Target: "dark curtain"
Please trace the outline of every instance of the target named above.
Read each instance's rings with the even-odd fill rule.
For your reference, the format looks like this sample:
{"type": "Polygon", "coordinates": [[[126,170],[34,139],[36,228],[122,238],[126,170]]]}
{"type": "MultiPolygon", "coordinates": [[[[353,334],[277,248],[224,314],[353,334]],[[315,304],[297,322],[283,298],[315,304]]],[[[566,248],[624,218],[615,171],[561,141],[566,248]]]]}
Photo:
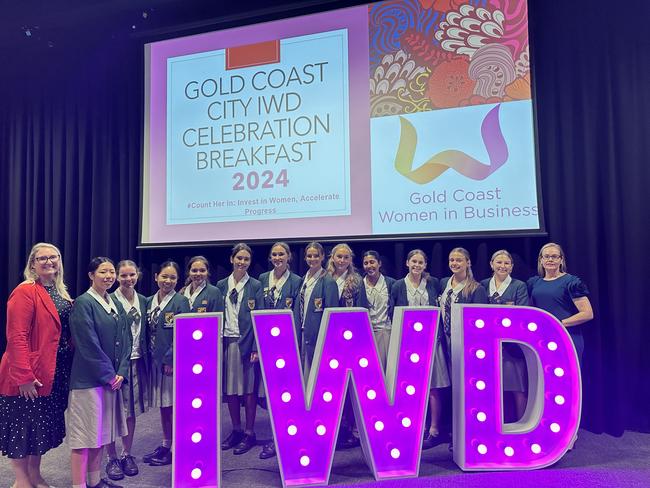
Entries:
{"type": "MultiPolygon", "coordinates": [[[[450,249],[460,244],[472,252],[474,273],[481,278],[489,276],[488,258],[495,249],[508,248],[515,257],[515,276],[524,280],[535,273],[537,249],[549,239],[564,246],[570,272],[579,275],[588,285],[597,318],[585,328],[587,345],[584,372],[583,425],[593,431],[620,435],[624,429],[650,430],[647,406],[650,402],[650,356],[646,352],[650,339],[644,303],[649,298],[644,283],[650,272],[645,253],[650,247],[645,191],[650,179],[647,157],[650,151],[647,115],[650,111],[650,40],[644,23],[650,14],[647,2],[636,0],[614,7],[605,0],[564,2],[530,0],[529,7],[541,183],[548,237],[514,237],[469,239],[356,242],[352,246],[357,255],[371,247],[383,254],[387,275],[404,276],[406,253],[417,246],[429,254],[429,269],[434,276],[449,275],[445,260],[450,249]]],[[[3,317],[6,297],[18,282],[31,244],[43,240],[56,243],[63,251],[67,282],[74,296],[87,287],[86,263],[93,255],[107,255],[116,260],[129,257],[140,263],[144,272],[139,291],[152,293],[154,271],[160,262],[172,257],[183,266],[191,255],[204,254],[213,262],[212,279],[228,275],[228,248],[214,247],[136,250],[138,239],[142,114],[142,42],[136,39],[87,41],[78,38],[65,47],[44,52],[1,52],[2,65],[11,67],[0,83],[0,132],[1,222],[4,238],[0,240],[0,261],[5,265],[0,287],[3,317]]],[[[267,269],[267,246],[254,246],[253,276],[267,269]]],[[[296,243],[293,269],[303,274],[302,244],[296,243]]]]}

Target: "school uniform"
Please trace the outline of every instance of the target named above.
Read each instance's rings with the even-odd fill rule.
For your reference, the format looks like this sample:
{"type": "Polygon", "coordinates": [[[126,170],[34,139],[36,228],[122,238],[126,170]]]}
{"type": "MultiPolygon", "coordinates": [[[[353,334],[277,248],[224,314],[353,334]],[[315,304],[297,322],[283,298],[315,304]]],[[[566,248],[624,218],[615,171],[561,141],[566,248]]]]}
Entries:
{"type": "Polygon", "coordinates": [[[264,309],[288,309],[292,310],[300,292],[302,281],[301,277],[287,269],[280,279],[276,281],[272,271],[263,273],[258,277],[262,288],[264,303],[264,309]]]}
{"type": "Polygon", "coordinates": [[[147,411],[149,406],[149,395],[150,365],[148,351],[148,329],[146,321],[147,313],[147,298],[136,292],[134,296],[134,302],[129,302],[119,288],[110,296],[114,301],[120,303],[125,311],[132,338],[132,347],[130,355],[128,375],[125,377],[128,381],[122,389],[123,405],[124,413],[127,418],[135,417],[147,411]]]}
{"type": "Polygon", "coordinates": [[[70,318],[70,326],[75,349],[71,372],[68,408],[65,413],[68,444],[71,449],[97,448],[114,441],[127,433],[126,421],[122,409],[121,390],[113,391],[110,386],[116,375],[124,377],[128,382],[129,360],[132,348],[131,332],[123,307],[109,296],[107,301],[91,288],[75,300],[70,318]]]}
{"type": "Polygon", "coordinates": [[[346,272],[338,277],[332,277],[337,286],[339,301],[338,307],[361,307],[368,308],[367,297],[360,294],[360,290],[363,284],[361,277],[357,272],[352,277],[347,270],[346,272]]]}
{"type": "MultiPolygon", "coordinates": [[[[439,280],[431,276],[421,280],[418,287],[414,287],[407,276],[395,282],[391,293],[394,306],[436,306],[440,289],[439,280]]],[[[433,365],[430,388],[441,388],[450,386],[450,378],[448,366],[445,360],[444,345],[439,334],[433,361],[433,365]]]]}
{"type": "MultiPolygon", "coordinates": [[[[503,391],[525,392],[527,389],[527,377],[525,363],[525,359],[521,347],[513,343],[504,343],[502,350],[502,371],[503,391]]],[[[491,304],[524,306],[528,305],[528,293],[526,284],[519,280],[513,279],[509,276],[497,287],[494,277],[486,279],[481,281],[481,285],[487,290],[489,302],[491,304]]]]}
{"type": "Polygon", "coordinates": [[[217,287],[206,282],[192,292],[190,290],[190,285],[186,286],[183,291],[183,295],[188,299],[191,313],[224,312],[224,297],[221,291],[217,287]]]}
{"type": "Polygon", "coordinates": [[[150,375],[150,407],[173,407],[173,376],[164,374],[164,366],[173,366],[174,316],[181,313],[190,313],[189,299],[173,290],[160,301],[157,293],[147,299],[147,317],[149,344],[148,348],[151,362],[150,375]]]}
{"type": "Polygon", "coordinates": [[[308,272],[302,279],[297,301],[295,300],[293,309],[295,329],[303,365],[304,377],[308,377],[314,355],[323,313],[326,308],[338,307],[339,297],[336,282],[327,274],[326,270],[322,268],[310,278],[308,272]]]}
{"type": "Polygon", "coordinates": [[[362,280],[362,285],[359,290],[359,303],[366,303],[373,330],[374,337],[380,361],[383,367],[386,367],[388,348],[390,340],[391,328],[393,312],[393,301],[391,292],[396,279],[380,274],[379,278],[375,286],[370,286],[366,277],[362,280]]]}
{"type": "Polygon", "coordinates": [[[261,283],[247,274],[236,284],[232,274],[228,277],[217,282],[217,287],[224,297],[225,304],[223,338],[224,355],[223,370],[223,395],[242,395],[254,393],[258,390],[260,374],[258,365],[250,361],[251,353],[257,349],[252,322],[251,311],[263,309],[263,299],[261,283]]]}

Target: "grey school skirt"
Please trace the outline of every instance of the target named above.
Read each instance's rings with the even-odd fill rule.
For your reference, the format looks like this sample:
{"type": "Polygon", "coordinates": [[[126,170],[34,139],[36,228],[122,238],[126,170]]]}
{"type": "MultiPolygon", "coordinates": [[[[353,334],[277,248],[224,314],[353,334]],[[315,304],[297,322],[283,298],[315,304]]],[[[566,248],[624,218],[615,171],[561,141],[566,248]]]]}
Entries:
{"type": "Polygon", "coordinates": [[[143,358],[139,358],[130,360],[128,379],[128,384],[123,387],[122,391],[124,415],[128,418],[133,418],[147,411],[149,406],[149,376],[145,366],[145,362],[143,358]]]}
{"type": "Polygon", "coordinates": [[[163,372],[163,366],[154,364],[153,362],[150,375],[150,384],[149,405],[151,408],[170,407],[174,406],[173,387],[173,375],[165,375],[163,372]]]}
{"type": "Polygon", "coordinates": [[[261,377],[259,369],[259,363],[252,363],[249,358],[243,358],[239,349],[238,338],[224,337],[223,340],[224,353],[223,368],[223,391],[224,395],[243,395],[258,392],[261,384],[261,377]]]}
{"type": "Polygon", "coordinates": [[[115,441],[119,437],[127,434],[126,418],[123,414],[122,405],[122,394],[121,390],[114,391],[108,386],[85,389],[74,389],[69,392],[68,407],[65,412],[66,438],[68,445],[71,449],[98,448],[115,441]]]}

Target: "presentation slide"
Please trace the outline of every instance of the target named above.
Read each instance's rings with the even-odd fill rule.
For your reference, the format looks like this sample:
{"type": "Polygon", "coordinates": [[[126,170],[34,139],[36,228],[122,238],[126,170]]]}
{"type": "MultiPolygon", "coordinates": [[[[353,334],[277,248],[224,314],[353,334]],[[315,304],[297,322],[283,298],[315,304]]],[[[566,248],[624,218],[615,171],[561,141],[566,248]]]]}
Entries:
{"type": "Polygon", "coordinates": [[[399,0],[382,2],[147,44],[145,48],[145,110],[141,245],[260,240],[504,233],[541,230],[530,78],[526,0],[473,1],[399,0]]]}

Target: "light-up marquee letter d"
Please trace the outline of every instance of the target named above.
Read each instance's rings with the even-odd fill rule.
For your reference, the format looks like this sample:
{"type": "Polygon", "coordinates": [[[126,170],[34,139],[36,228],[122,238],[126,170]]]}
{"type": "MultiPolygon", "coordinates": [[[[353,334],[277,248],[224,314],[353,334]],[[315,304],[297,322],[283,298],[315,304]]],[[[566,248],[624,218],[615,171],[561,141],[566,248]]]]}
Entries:
{"type": "Polygon", "coordinates": [[[578,429],[581,410],[581,386],[580,371],[574,345],[564,326],[554,316],[537,308],[454,304],[452,328],[452,341],[454,416],[454,461],[464,470],[519,470],[545,467],[559,460],[569,447],[578,429]],[[520,343],[527,362],[529,395],[527,408],[522,419],[512,424],[504,424],[502,400],[502,361],[501,354],[503,342],[520,343]]]}

